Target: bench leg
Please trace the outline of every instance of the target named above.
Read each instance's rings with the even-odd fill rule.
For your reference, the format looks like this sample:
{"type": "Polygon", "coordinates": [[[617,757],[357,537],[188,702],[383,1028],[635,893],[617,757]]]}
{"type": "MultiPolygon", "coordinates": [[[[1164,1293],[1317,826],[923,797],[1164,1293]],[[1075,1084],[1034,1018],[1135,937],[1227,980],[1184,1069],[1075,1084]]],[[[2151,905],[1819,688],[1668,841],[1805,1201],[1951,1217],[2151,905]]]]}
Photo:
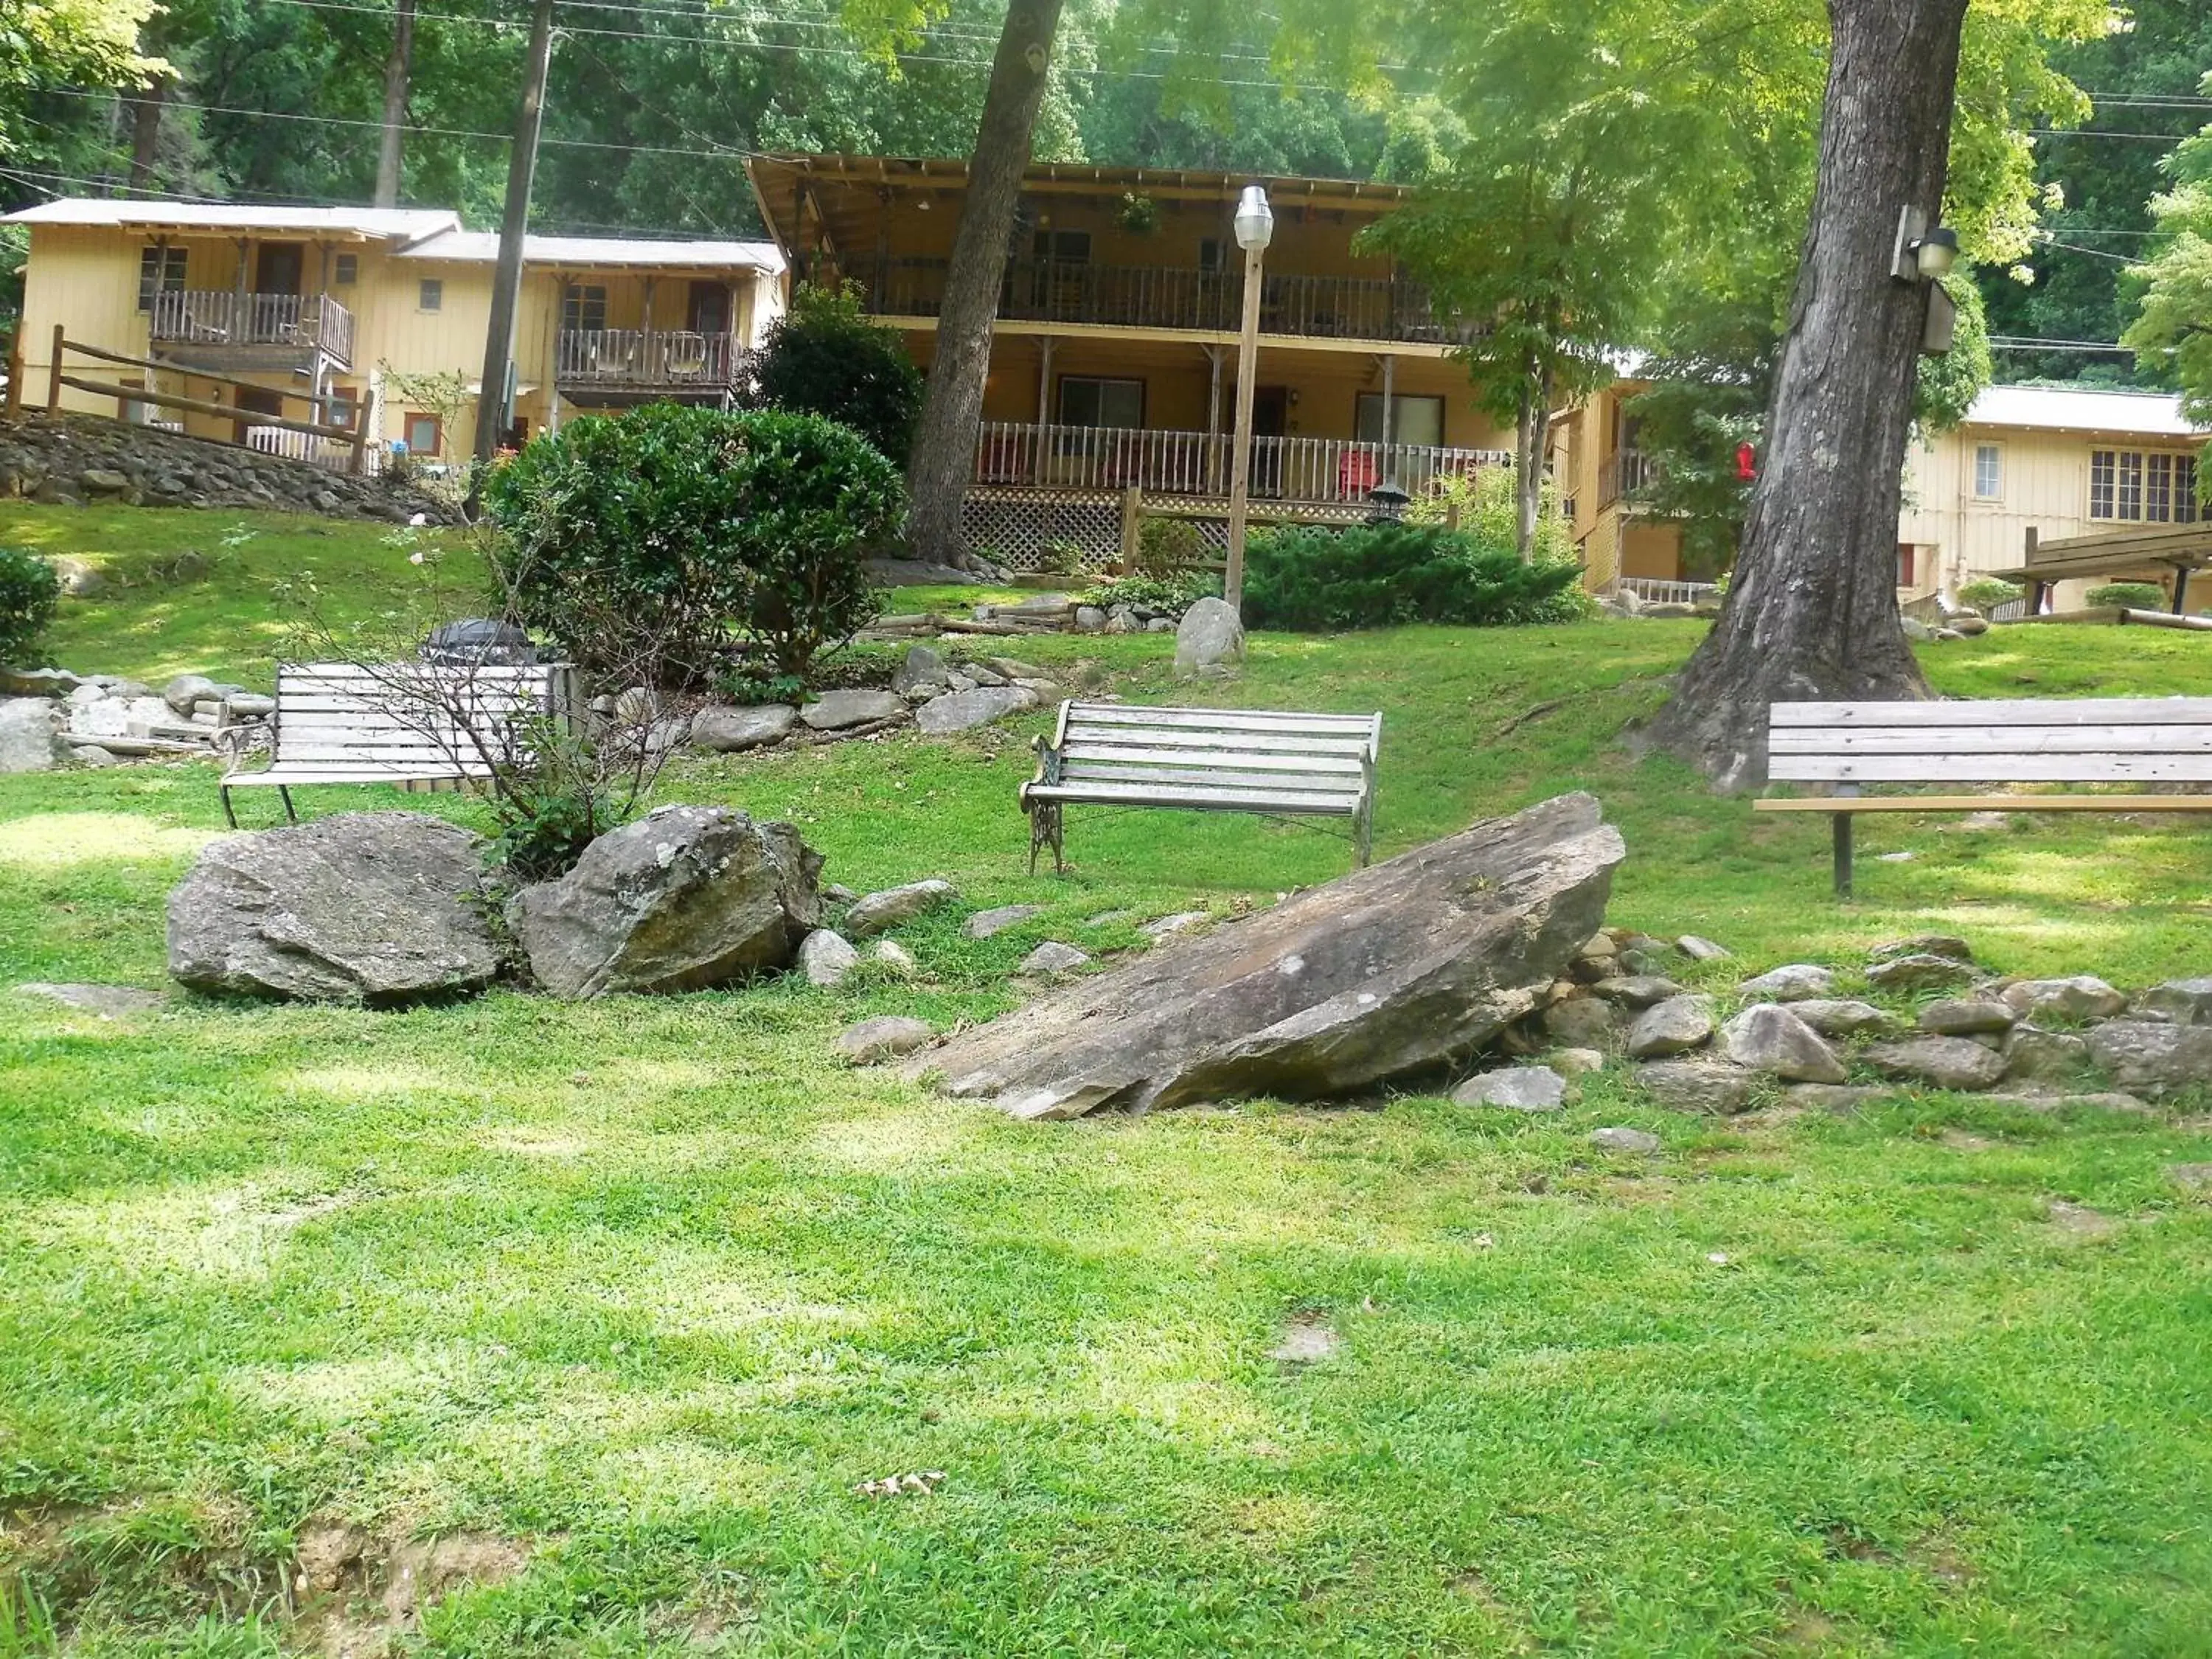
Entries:
{"type": "Polygon", "coordinates": [[[299,821],[287,786],[279,785],[278,793],[287,815],[288,822],[295,825],[299,821]]]}
{"type": "Polygon", "coordinates": [[[1063,850],[1061,804],[1055,800],[1039,800],[1030,803],[1031,836],[1029,869],[1030,876],[1035,876],[1039,851],[1047,844],[1054,850],[1056,874],[1065,874],[1063,850]]]}
{"type": "Polygon", "coordinates": [[[1361,868],[1368,867],[1371,860],[1371,802],[1361,809],[1356,828],[1357,866],[1361,868]]]}
{"type": "Polygon", "coordinates": [[[1852,895],[1854,814],[1840,812],[1831,815],[1833,829],[1833,878],[1835,895],[1838,898],[1848,900],[1852,895]]]}
{"type": "Polygon", "coordinates": [[[235,830],[239,828],[230,790],[228,785],[219,786],[219,797],[229,829],[235,830]]]}

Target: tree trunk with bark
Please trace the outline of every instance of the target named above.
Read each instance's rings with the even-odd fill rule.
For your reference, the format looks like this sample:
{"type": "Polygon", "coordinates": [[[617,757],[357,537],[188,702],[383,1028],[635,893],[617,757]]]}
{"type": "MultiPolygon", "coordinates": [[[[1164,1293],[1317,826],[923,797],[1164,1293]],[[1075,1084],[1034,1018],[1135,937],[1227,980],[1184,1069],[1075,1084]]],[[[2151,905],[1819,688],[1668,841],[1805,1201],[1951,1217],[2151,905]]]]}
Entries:
{"type": "Polygon", "coordinates": [[[1916,207],[1937,223],[1943,191],[1965,0],[1829,0],[1832,39],[1814,200],[1766,423],[1766,447],[1725,605],[1650,730],[1651,741],[1700,767],[1723,789],[1754,788],[1765,781],[1768,704],[1780,701],[1917,699],[1929,693],[1902,631],[1895,593],[1901,481],[1927,299],[1927,285],[1894,278],[1891,261],[1901,209],[1916,207]]]}
{"type": "Polygon", "coordinates": [[[403,137],[411,69],[411,52],[416,0],[396,0],[392,41],[385,71],[380,150],[373,204],[380,209],[397,207],[401,183],[403,137]]]}
{"type": "Polygon", "coordinates": [[[130,102],[131,112],[131,153],[128,175],[129,187],[133,192],[146,193],[154,188],[159,157],[160,139],[168,82],[165,75],[152,79],[130,102]]]}
{"type": "Polygon", "coordinates": [[[1012,0],[998,46],[968,171],[967,187],[950,262],[921,414],[908,462],[908,537],[914,557],[964,567],[969,559],[962,529],[962,503],[969,484],[1001,283],[1036,118],[1045,88],[1061,0],[1012,0]]]}
{"type": "Polygon", "coordinates": [[[1524,389],[1516,431],[1515,477],[1516,511],[1516,529],[1517,553],[1525,563],[1533,560],[1535,533],[1541,507],[1542,474],[1553,397],[1553,378],[1547,373],[1524,389]]]}

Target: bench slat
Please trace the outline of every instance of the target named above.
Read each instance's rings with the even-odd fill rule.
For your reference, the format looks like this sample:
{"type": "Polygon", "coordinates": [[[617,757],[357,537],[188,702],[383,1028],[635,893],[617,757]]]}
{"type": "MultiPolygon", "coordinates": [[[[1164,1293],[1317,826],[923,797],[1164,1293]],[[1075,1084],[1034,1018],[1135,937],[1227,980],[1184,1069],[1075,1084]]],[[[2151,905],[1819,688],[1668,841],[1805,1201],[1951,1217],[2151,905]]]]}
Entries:
{"type": "Polygon", "coordinates": [[[1078,702],[1069,708],[1070,724],[1137,725],[1216,730],[1364,736],[1372,728],[1372,717],[1352,715],[1325,715],[1243,710],[1221,710],[1078,702]]]}
{"type": "Polygon", "coordinates": [[[2212,795],[2056,794],[1998,793],[1971,796],[1905,796],[1813,799],[1765,799],[1752,802],[1754,812],[1772,812],[1844,814],[1996,811],[2024,812],[2088,811],[2109,813],[2212,811],[2212,795]]]}
{"type": "Polygon", "coordinates": [[[2069,699],[1857,702],[1777,702],[1770,705],[1770,729],[1829,726],[1929,726],[1975,727],[2016,725],[2212,725],[2212,698],[2169,698],[2166,699],[2069,699]]]}
{"type": "Polygon", "coordinates": [[[1355,815],[1361,799],[1358,794],[1269,789],[1249,789],[1152,783],[1121,785],[1085,781],[1073,785],[1029,785],[1028,799],[1079,804],[1144,805],[1261,812],[1286,812],[1346,816],[1355,815]]]}
{"type": "Polygon", "coordinates": [[[1071,720],[1066,732],[1066,747],[1071,750],[1102,744],[1131,744],[1197,750],[1270,751],[1298,754],[1329,754],[1358,757],[1367,753],[1370,744],[1366,737],[1211,731],[1175,727],[1137,727],[1127,725],[1097,726],[1071,720]]]}
{"type": "Polygon", "coordinates": [[[1966,750],[1988,755],[2062,753],[2166,753],[2212,752],[2212,723],[2203,726],[2026,726],[1974,728],[1971,733],[1932,727],[1875,729],[1785,729],[1770,733],[1770,753],[1795,755],[1950,755],[1966,750]]]}
{"type": "Polygon", "coordinates": [[[1364,775],[1364,763],[1358,757],[1323,756],[1229,750],[1200,751],[1133,744],[1074,744],[1072,740],[1062,752],[1069,762],[1169,764],[1200,771],[1214,766],[1231,766],[1251,769],[1342,775],[1354,778],[1364,775]]]}
{"type": "Polygon", "coordinates": [[[1990,781],[2002,782],[2212,781],[2212,755],[1994,755],[1972,750],[1956,750],[1946,756],[1770,756],[1769,776],[1777,781],[1899,782],[1990,781]]]}
{"type": "Polygon", "coordinates": [[[1216,787],[1304,791],[1357,796],[1361,791],[1361,780],[1338,775],[1179,767],[1107,766],[1076,762],[1063,766],[1061,783],[1164,782],[1204,788],[1216,787]]]}
{"type": "Polygon", "coordinates": [[[256,771],[227,775],[222,781],[224,787],[285,786],[310,783],[351,783],[378,784],[398,782],[481,781],[481,774],[408,769],[394,771],[367,767],[279,767],[256,771]]]}

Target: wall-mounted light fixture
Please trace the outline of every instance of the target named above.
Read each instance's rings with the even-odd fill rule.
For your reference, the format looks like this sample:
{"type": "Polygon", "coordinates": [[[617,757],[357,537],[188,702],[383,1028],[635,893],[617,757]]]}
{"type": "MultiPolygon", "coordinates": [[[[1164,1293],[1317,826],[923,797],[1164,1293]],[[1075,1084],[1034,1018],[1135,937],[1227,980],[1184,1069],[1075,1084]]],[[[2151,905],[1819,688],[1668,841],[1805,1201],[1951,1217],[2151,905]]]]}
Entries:
{"type": "Polygon", "coordinates": [[[1955,265],[1960,243],[1955,229],[1939,224],[1929,227],[1925,212],[1914,206],[1901,208],[1892,259],[1892,275],[1898,280],[1909,283],[1933,282],[1948,274],[1955,265]]]}

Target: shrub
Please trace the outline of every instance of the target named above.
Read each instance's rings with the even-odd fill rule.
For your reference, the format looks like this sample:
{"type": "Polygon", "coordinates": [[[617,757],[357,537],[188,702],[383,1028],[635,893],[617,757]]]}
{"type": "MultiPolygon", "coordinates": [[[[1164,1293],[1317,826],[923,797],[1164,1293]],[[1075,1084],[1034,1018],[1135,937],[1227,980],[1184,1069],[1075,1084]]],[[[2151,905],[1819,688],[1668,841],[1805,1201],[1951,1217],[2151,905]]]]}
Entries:
{"type": "Polygon", "coordinates": [[[2092,588],[2086,594],[2086,604],[2091,607],[2121,607],[2136,609],[2164,610],[2168,603],[2167,596],[2158,585],[2144,582],[2115,582],[2092,588]]]}
{"type": "Polygon", "coordinates": [[[1070,539],[1056,538],[1047,542],[1041,551],[1038,568],[1043,574],[1060,575],[1075,575],[1080,574],[1084,554],[1081,546],[1070,539]]]}
{"type": "Polygon", "coordinates": [[[1201,598],[1219,596],[1222,580],[1217,573],[1200,568],[1183,570],[1171,576],[1130,575],[1099,585],[1085,595],[1085,602],[1102,609],[1124,604],[1146,606],[1162,611],[1182,612],[1201,598]]]}
{"type": "Polygon", "coordinates": [[[837,289],[802,283],[794,293],[788,311],[768,329],[754,371],[761,404],[789,412],[817,414],[850,426],[894,462],[903,463],[911,444],[923,397],[923,379],[897,334],[872,324],[861,311],[857,287],[837,289]]]}
{"type": "Polygon", "coordinates": [[[1486,547],[1467,534],[1421,526],[1391,524],[1332,530],[1301,527],[1254,537],[1249,552],[1243,609],[1249,624],[1297,632],[1318,632],[1424,623],[1468,625],[1503,625],[1571,620],[1587,609],[1577,599],[1580,568],[1560,560],[1524,563],[1511,550],[1486,547]]]}
{"type": "Polygon", "coordinates": [[[1185,519],[1158,516],[1145,519],[1141,523],[1132,574],[1165,580],[1204,562],[1206,550],[1203,538],[1196,526],[1185,519]]]}
{"type": "Polygon", "coordinates": [[[673,683],[701,684],[712,678],[735,635],[752,640],[778,673],[804,678],[819,652],[843,642],[881,611],[881,597],[867,580],[863,556],[896,532],[905,502],[897,470],[856,432],[817,416],[760,411],[735,414],[662,404],[612,417],[582,416],[538,439],[489,478],[485,497],[506,538],[494,556],[522,618],[555,638],[577,663],[617,682],[648,653],[673,683]]]}
{"type": "Polygon", "coordinates": [[[21,548],[0,545],[0,665],[29,665],[43,635],[58,611],[61,582],[52,565],[38,555],[21,548]]]}
{"type": "Polygon", "coordinates": [[[1960,602],[1984,612],[1999,605],[2021,599],[2025,590],[2014,585],[1996,578],[1984,577],[1968,580],[1959,586],[1957,596],[1960,602]]]}
{"type": "MultiPolygon", "coordinates": [[[[1518,507],[1514,471],[1508,466],[1483,465],[1468,473],[1440,473],[1407,507],[1405,516],[1407,523],[1443,526],[1456,507],[1459,530],[1483,545],[1509,549],[1516,548],[1518,507]]],[[[1541,499],[1531,552],[1533,562],[1543,563],[1572,561],[1575,556],[1571,527],[1563,514],[1557,482],[1547,475],[1540,483],[1541,499]]]]}

